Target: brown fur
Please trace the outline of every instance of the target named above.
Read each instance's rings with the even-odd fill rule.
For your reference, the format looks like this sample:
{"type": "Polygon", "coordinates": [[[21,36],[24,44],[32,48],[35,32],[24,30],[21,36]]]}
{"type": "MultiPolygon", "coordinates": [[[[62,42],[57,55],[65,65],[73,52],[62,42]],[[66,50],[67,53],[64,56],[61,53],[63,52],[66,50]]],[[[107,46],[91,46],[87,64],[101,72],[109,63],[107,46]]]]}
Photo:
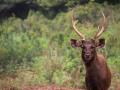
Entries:
{"type": "Polygon", "coordinates": [[[106,60],[106,59],[102,54],[98,54],[96,50],[98,48],[100,48],[104,46],[105,42],[105,40],[103,39],[99,39],[99,40],[97,43],[96,41],[91,39],[92,40],[86,40],[78,41],[74,39],[72,39],[71,42],[72,46],[75,47],[81,47],[82,51],[82,59],[86,68],[86,74],[85,78],[86,84],[86,89],[89,90],[108,90],[109,87],[111,83],[111,74],[110,70],[107,65],[106,60]]]}
{"type": "Polygon", "coordinates": [[[86,66],[86,86],[87,90],[108,90],[109,87],[111,83],[111,73],[107,65],[106,60],[103,55],[97,54],[95,58],[89,66],[86,66]]]}

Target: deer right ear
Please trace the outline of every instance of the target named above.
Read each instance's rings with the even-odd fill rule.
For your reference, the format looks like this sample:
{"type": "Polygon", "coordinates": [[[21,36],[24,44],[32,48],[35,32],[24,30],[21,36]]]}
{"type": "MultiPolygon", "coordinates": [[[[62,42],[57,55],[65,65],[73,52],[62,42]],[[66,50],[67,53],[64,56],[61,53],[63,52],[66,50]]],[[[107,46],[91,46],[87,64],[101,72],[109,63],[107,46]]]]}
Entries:
{"type": "Polygon", "coordinates": [[[80,42],[75,39],[71,39],[70,42],[71,42],[71,46],[75,48],[76,47],[80,47],[81,46],[80,42]]]}
{"type": "Polygon", "coordinates": [[[97,47],[101,48],[105,46],[105,39],[103,38],[101,39],[99,39],[98,46],[97,47]]]}

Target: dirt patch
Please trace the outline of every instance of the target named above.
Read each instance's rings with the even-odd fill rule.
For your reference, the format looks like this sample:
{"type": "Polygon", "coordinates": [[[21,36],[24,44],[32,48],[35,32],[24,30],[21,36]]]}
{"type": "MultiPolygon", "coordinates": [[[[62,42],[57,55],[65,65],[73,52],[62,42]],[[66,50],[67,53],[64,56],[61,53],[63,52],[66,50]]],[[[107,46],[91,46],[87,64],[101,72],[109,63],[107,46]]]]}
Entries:
{"type": "Polygon", "coordinates": [[[72,88],[62,87],[55,85],[45,85],[41,86],[28,86],[23,88],[22,90],[84,90],[86,89],[81,89],[75,88],[77,89],[72,88]]]}

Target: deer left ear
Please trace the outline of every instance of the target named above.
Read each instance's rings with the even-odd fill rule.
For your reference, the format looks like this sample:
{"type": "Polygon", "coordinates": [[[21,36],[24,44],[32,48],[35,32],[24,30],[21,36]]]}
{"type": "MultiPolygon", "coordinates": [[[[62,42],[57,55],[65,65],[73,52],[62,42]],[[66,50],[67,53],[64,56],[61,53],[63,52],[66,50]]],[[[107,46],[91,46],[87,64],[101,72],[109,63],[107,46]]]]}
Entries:
{"type": "Polygon", "coordinates": [[[78,47],[80,47],[80,42],[75,39],[71,39],[70,42],[71,42],[71,46],[75,48],[78,47]]]}
{"type": "Polygon", "coordinates": [[[99,39],[98,42],[97,47],[102,48],[105,46],[105,39],[103,38],[101,39],[99,39]]]}

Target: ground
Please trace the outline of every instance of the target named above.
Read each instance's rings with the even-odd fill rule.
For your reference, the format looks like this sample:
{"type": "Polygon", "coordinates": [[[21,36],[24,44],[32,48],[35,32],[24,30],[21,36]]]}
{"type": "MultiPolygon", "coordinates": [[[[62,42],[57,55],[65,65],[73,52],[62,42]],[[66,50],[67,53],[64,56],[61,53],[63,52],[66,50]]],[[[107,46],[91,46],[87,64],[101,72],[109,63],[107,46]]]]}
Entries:
{"type": "Polygon", "coordinates": [[[22,90],[83,90],[85,89],[81,89],[75,88],[77,89],[73,88],[62,87],[55,85],[45,85],[41,86],[28,86],[23,88],[22,90]]]}

